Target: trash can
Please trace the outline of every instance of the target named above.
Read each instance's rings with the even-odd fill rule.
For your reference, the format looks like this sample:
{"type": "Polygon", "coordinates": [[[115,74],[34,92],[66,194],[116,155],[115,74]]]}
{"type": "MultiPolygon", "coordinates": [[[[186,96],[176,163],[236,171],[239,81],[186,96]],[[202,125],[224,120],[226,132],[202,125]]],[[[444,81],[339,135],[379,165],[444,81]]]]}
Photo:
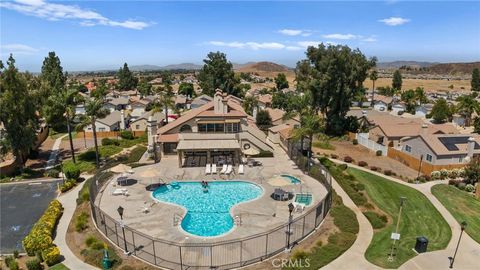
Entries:
{"type": "Polygon", "coordinates": [[[427,251],[428,241],[428,239],[426,237],[422,236],[418,237],[417,236],[416,241],[415,250],[419,253],[423,253],[427,251]]]}

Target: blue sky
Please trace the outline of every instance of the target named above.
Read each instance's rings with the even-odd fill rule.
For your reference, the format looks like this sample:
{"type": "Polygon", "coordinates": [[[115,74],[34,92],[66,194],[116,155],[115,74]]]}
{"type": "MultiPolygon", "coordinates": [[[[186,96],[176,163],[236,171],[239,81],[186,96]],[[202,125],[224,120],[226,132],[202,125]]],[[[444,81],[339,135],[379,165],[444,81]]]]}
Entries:
{"type": "Polygon", "coordinates": [[[377,56],[380,61],[407,60],[450,62],[480,60],[480,2],[404,2],[400,1],[342,2],[174,2],[148,1],[74,1],[22,0],[10,1],[0,0],[0,28],[1,59],[5,60],[9,53],[13,53],[21,70],[38,71],[45,56],[53,49],[59,55],[65,70],[84,70],[118,68],[126,61],[131,65],[147,64],[162,65],[186,62],[200,63],[209,51],[223,51],[232,62],[242,63],[250,61],[273,61],[291,66],[304,57],[305,47],[322,42],[347,45],[362,50],[367,56],[377,56]]]}

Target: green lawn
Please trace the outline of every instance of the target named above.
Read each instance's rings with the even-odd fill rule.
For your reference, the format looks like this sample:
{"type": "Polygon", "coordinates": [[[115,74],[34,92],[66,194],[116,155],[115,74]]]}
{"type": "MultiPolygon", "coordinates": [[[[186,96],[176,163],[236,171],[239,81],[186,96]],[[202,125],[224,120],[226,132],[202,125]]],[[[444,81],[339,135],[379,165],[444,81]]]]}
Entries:
{"type": "Polygon", "coordinates": [[[453,186],[442,184],[434,185],[431,190],[434,196],[443,204],[459,223],[463,221],[467,222],[466,232],[476,241],[480,244],[480,200],[453,186]]]}
{"type": "Polygon", "coordinates": [[[415,247],[416,237],[423,236],[429,238],[428,251],[433,251],[445,248],[449,242],[451,237],[451,231],[447,223],[436,209],[422,193],[404,185],[393,182],[386,179],[360,170],[349,168],[348,172],[356,178],[360,183],[364,184],[366,191],[372,202],[393,219],[394,222],[382,229],[376,230],[372,240],[364,256],[371,262],[384,268],[397,268],[405,262],[417,254],[411,249],[415,247]],[[395,259],[392,263],[387,260],[392,244],[390,237],[391,233],[395,230],[395,226],[398,217],[400,197],[406,197],[406,201],[401,218],[399,230],[402,238],[397,243],[397,254],[395,259]]]}
{"type": "Polygon", "coordinates": [[[48,268],[50,270],[69,270],[69,268],[64,265],[65,264],[60,263],[58,264],[57,264],[48,268]]]}

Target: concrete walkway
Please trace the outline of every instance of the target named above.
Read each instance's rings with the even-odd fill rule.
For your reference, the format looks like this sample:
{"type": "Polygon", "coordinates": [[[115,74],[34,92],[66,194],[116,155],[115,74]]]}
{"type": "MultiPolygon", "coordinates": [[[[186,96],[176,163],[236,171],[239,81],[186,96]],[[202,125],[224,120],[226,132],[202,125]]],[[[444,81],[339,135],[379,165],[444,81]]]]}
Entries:
{"type": "MultiPolygon", "coordinates": [[[[414,188],[426,196],[429,200],[440,213],[450,226],[452,233],[452,237],[446,249],[421,254],[411,259],[402,265],[399,269],[448,269],[449,265],[449,256],[453,256],[461,232],[459,224],[451,214],[431,192],[431,187],[438,184],[446,184],[447,180],[437,181],[433,181],[421,184],[416,184],[408,183],[398,179],[376,172],[367,169],[353,164],[348,164],[348,166],[354,168],[374,174],[394,182],[414,188]]],[[[467,234],[463,233],[456,260],[453,268],[460,269],[478,269],[478,264],[480,261],[480,244],[476,242],[467,234]]],[[[350,264],[354,254],[358,254],[358,250],[352,249],[360,239],[365,239],[369,236],[367,244],[362,253],[366,251],[371,238],[372,229],[370,225],[370,230],[363,231],[361,227],[359,235],[353,247],[334,261],[342,260],[341,266],[350,264]],[[348,255],[352,252],[352,256],[348,255]],[[365,233],[365,236],[360,235],[365,233]]],[[[363,256],[357,256],[355,265],[357,269],[362,265],[369,263],[363,256]]],[[[346,164],[344,162],[336,160],[331,160],[335,163],[346,164]]],[[[362,219],[367,220],[361,212],[362,219]]],[[[361,218],[357,216],[360,224],[361,218]]],[[[336,191],[340,189],[334,186],[336,191]]],[[[356,211],[346,204],[344,199],[345,205],[356,211]]],[[[372,270],[372,267],[367,268],[372,270]]]]}
{"type": "Polygon", "coordinates": [[[64,138],[69,135],[67,134],[64,135],[56,139],[52,147],[52,152],[51,152],[45,168],[45,170],[48,170],[54,167],[56,163],[61,143],[63,138],[64,138]]]}
{"type": "MultiPolygon", "coordinates": [[[[78,194],[79,190],[82,188],[86,181],[86,180],[80,184],[73,189],[66,193],[59,196],[58,199],[64,207],[64,212],[57,226],[57,233],[54,242],[58,247],[60,249],[60,253],[64,256],[64,260],[62,263],[70,269],[75,270],[83,270],[98,269],[85,263],[81,260],[71,251],[66,242],[66,236],[69,224],[73,216],[75,210],[77,206],[76,201],[78,194]]],[[[93,176],[88,176],[84,178],[87,179],[93,176]]]]}

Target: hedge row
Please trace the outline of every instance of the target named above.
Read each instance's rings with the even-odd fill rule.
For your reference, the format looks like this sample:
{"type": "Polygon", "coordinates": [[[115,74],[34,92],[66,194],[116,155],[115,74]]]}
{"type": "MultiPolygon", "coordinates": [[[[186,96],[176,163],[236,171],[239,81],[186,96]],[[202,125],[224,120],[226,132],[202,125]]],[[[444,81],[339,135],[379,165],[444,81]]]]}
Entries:
{"type": "Polygon", "coordinates": [[[52,265],[56,263],[60,260],[60,253],[57,247],[54,246],[52,237],[56,225],[63,212],[63,208],[61,204],[58,200],[53,200],[48,207],[40,219],[35,224],[27,236],[23,239],[22,243],[25,250],[29,256],[34,256],[37,252],[41,252],[44,260],[48,265],[52,265]]]}

